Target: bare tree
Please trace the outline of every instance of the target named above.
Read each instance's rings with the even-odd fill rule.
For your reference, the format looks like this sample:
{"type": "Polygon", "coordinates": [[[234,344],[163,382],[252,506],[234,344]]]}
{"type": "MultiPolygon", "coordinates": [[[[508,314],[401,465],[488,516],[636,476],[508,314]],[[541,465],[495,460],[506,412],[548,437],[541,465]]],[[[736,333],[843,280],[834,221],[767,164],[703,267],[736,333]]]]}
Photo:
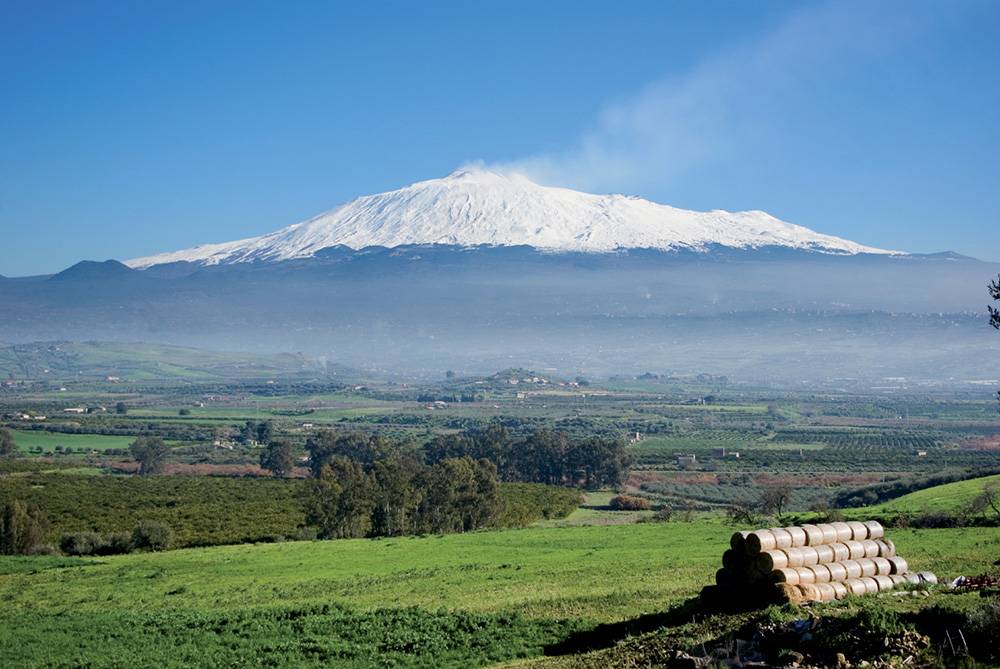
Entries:
{"type": "Polygon", "coordinates": [[[998,517],[1000,517],[1000,484],[996,483],[990,483],[985,485],[981,493],[973,499],[970,505],[970,512],[974,514],[984,513],[989,509],[998,517]]]}
{"type": "Polygon", "coordinates": [[[783,523],[783,512],[791,501],[792,493],[791,486],[779,484],[765,488],[762,492],[760,506],[765,513],[772,514],[777,518],[779,523],[783,523]]]}

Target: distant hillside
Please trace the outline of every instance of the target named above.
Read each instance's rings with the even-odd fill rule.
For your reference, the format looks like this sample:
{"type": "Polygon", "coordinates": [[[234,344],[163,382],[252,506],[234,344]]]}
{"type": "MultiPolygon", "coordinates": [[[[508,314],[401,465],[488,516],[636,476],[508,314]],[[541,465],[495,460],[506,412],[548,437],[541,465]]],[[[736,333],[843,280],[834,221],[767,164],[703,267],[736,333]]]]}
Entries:
{"type": "Polygon", "coordinates": [[[887,513],[908,513],[915,514],[927,512],[958,512],[968,507],[972,500],[982,492],[985,486],[991,483],[1000,485],[1000,475],[993,475],[935,486],[907,494],[880,505],[870,508],[870,510],[880,514],[887,513]]]}
{"type": "Polygon", "coordinates": [[[173,379],[199,380],[280,377],[307,377],[343,375],[347,370],[337,366],[325,367],[318,361],[299,354],[258,355],[245,353],[227,353],[184,347],[138,343],[84,342],[41,342],[0,347],[0,379],[32,380],[101,379],[115,377],[126,380],[173,379]]]}

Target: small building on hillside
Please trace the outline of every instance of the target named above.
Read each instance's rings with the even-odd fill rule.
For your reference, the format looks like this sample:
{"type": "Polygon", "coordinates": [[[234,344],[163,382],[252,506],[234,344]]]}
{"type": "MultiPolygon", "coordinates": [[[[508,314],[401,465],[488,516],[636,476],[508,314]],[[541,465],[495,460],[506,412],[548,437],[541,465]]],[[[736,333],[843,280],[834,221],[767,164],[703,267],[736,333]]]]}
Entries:
{"type": "Polygon", "coordinates": [[[697,465],[697,459],[695,454],[687,454],[683,455],[677,455],[677,466],[681,468],[688,468],[693,467],[697,465]]]}

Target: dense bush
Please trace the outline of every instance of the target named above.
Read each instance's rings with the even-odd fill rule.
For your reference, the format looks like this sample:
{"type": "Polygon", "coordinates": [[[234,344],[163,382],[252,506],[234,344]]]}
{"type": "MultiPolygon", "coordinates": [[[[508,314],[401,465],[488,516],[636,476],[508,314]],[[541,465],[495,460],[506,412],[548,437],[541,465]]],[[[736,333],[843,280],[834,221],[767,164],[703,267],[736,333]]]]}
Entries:
{"type": "Polygon", "coordinates": [[[533,483],[507,483],[500,486],[501,510],[496,520],[496,527],[509,527],[526,526],[542,519],[556,519],[566,517],[582,503],[584,497],[580,491],[570,488],[533,483]]]}
{"type": "Polygon", "coordinates": [[[173,532],[166,524],[153,520],[143,520],[137,524],[131,535],[131,544],[135,549],[140,550],[160,551],[169,549],[173,540],[173,532]]]}
{"type": "Polygon", "coordinates": [[[616,495],[610,500],[609,505],[613,510],[632,511],[647,510],[651,509],[651,505],[650,501],[644,498],[630,495],[616,495]]]}

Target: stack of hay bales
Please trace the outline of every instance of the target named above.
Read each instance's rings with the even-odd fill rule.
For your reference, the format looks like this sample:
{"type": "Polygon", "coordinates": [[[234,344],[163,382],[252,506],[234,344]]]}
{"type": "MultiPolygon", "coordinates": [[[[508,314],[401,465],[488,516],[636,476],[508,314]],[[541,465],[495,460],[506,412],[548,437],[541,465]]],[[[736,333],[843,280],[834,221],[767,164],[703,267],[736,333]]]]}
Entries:
{"type": "Polygon", "coordinates": [[[717,606],[746,608],[774,603],[813,601],[824,602],[846,597],[887,591],[904,583],[937,583],[936,577],[930,572],[911,573],[906,560],[896,554],[896,548],[877,521],[852,521],[754,530],[734,534],[722,558],[723,567],[716,572],[716,584],[702,590],[702,601],[717,606]]]}

